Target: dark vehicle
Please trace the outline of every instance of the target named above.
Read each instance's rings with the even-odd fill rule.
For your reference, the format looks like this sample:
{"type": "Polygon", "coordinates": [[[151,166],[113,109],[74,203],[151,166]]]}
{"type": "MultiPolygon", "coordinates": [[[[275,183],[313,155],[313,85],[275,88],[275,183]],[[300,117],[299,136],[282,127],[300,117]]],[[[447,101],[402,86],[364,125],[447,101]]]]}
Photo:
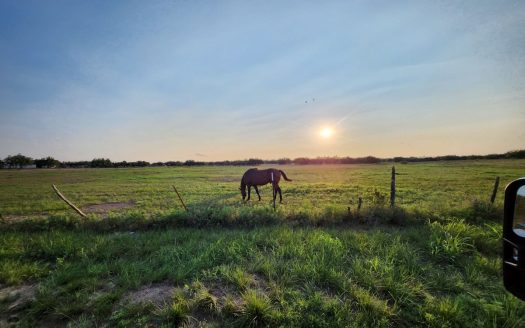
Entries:
{"type": "Polygon", "coordinates": [[[525,178],[521,178],[510,183],[505,190],[504,214],[503,231],[503,276],[505,288],[514,295],[522,300],[525,300],[525,178]]]}

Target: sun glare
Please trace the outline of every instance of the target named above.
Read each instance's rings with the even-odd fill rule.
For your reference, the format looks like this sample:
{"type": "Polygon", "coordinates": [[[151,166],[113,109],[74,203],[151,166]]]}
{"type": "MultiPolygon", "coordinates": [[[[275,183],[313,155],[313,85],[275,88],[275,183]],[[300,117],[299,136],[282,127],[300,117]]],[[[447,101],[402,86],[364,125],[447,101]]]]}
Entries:
{"type": "Polygon", "coordinates": [[[327,127],[324,128],[320,130],[320,135],[321,137],[326,139],[331,137],[333,134],[333,130],[331,128],[327,127]]]}

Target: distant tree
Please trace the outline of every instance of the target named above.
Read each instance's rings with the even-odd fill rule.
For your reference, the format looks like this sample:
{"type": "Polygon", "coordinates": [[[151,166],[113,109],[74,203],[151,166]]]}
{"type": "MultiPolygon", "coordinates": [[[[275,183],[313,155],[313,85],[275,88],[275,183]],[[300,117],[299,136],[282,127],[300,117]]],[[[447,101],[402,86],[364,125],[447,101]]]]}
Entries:
{"type": "Polygon", "coordinates": [[[60,166],[60,161],[48,156],[49,157],[34,160],[34,162],[37,168],[51,168],[60,166]]]}
{"type": "Polygon", "coordinates": [[[305,165],[310,163],[310,159],[303,157],[299,157],[301,158],[295,158],[293,161],[294,164],[305,165]]]}
{"type": "Polygon", "coordinates": [[[34,162],[36,166],[36,168],[40,168],[47,167],[46,164],[45,158],[41,158],[43,159],[35,159],[34,162]]]}
{"type": "Polygon", "coordinates": [[[364,162],[368,164],[380,163],[381,161],[381,159],[371,156],[368,156],[364,158],[364,162]]]}
{"type": "Polygon", "coordinates": [[[5,158],[5,163],[7,167],[12,168],[21,168],[25,166],[33,164],[33,158],[29,157],[19,154],[13,156],[9,156],[5,158]]]}
{"type": "Polygon", "coordinates": [[[114,167],[120,167],[118,168],[128,167],[130,166],[128,162],[124,161],[120,162],[113,162],[112,165],[114,167]]]}
{"type": "Polygon", "coordinates": [[[277,160],[277,164],[281,164],[282,165],[287,164],[291,164],[292,162],[292,160],[288,158],[282,158],[277,160]]]}
{"type": "Polygon", "coordinates": [[[341,159],[341,164],[355,164],[357,163],[357,159],[356,159],[349,157],[345,157],[341,159]]]}
{"type": "Polygon", "coordinates": [[[106,168],[113,167],[113,163],[109,160],[111,159],[97,158],[91,161],[90,167],[97,168],[106,168]]]}
{"type": "Polygon", "coordinates": [[[2,160],[0,160],[0,169],[3,168],[4,168],[5,164],[6,163],[2,160]]]}
{"type": "Polygon", "coordinates": [[[455,155],[444,155],[446,156],[441,156],[440,159],[443,160],[456,160],[460,159],[459,156],[455,155]]]}
{"type": "Polygon", "coordinates": [[[178,161],[169,161],[164,164],[167,166],[182,166],[183,164],[182,162],[178,161]]]}
{"type": "Polygon", "coordinates": [[[206,163],[193,160],[188,160],[183,163],[184,166],[199,166],[206,165],[206,163]]]}
{"type": "Polygon", "coordinates": [[[264,161],[260,159],[251,158],[247,161],[247,165],[260,165],[264,163],[264,161]]]}
{"type": "Polygon", "coordinates": [[[504,154],[506,158],[520,159],[524,159],[525,157],[525,150],[517,150],[513,151],[510,151],[504,154]]]}
{"type": "Polygon", "coordinates": [[[89,161],[79,161],[77,162],[62,162],[60,166],[60,167],[69,168],[86,168],[91,167],[91,162],[89,161]]]}
{"type": "Polygon", "coordinates": [[[485,156],[484,155],[485,159],[499,159],[504,158],[504,156],[499,154],[489,154],[485,156]]]}

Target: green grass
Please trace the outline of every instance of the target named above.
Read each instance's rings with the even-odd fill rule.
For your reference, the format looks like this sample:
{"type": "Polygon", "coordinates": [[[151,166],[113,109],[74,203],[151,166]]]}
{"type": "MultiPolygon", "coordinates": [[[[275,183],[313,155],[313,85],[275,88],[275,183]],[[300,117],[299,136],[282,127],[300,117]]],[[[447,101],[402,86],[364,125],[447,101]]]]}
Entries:
{"type": "MultiPolygon", "coordinates": [[[[267,186],[261,188],[263,200],[242,206],[239,189],[240,178],[247,168],[239,167],[186,167],[162,168],[114,169],[0,170],[0,214],[5,215],[40,216],[76,216],[52,191],[51,184],[56,184],[65,195],[79,207],[98,203],[136,201],[136,207],[113,215],[118,216],[140,216],[146,218],[171,215],[182,209],[171,186],[176,185],[190,209],[197,210],[211,207],[215,211],[239,211],[243,208],[262,208],[271,206],[271,188],[267,186]]],[[[490,198],[495,176],[500,176],[503,185],[524,174],[525,160],[493,160],[489,161],[467,161],[398,165],[397,169],[398,205],[407,209],[416,208],[437,211],[468,206],[475,199],[486,201],[490,198]]],[[[365,205],[382,201],[376,197],[376,191],[381,195],[388,195],[390,188],[390,165],[280,166],[294,182],[281,182],[285,205],[279,208],[282,214],[309,212],[323,212],[327,209],[346,210],[347,206],[355,207],[359,196],[363,197],[365,205]]],[[[502,195],[501,191],[496,204],[502,204],[502,195]]]]}
{"type": "MultiPolygon", "coordinates": [[[[263,188],[263,202],[241,203],[237,185],[244,168],[225,167],[65,170],[0,170],[0,214],[13,220],[0,225],[0,283],[4,285],[37,284],[36,299],[19,312],[15,325],[31,327],[40,322],[67,323],[77,327],[116,326],[171,326],[175,325],[257,327],[405,327],[420,326],[443,327],[520,327],[525,325],[525,305],[504,290],[501,280],[501,223],[502,187],[494,207],[487,204],[495,175],[501,176],[503,185],[525,173],[525,161],[509,160],[398,165],[398,208],[390,209],[382,198],[389,191],[390,165],[336,166],[287,166],[282,168],[294,182],[282,182],[284,202],[274,214],[270,202],[270,187],[263,188]],[[87,219],[80,219],[51,192],[50,183],[56,183],[66,195],[80,207],[93,203],[134,200],[135,209],[112,213],[108,219],[93,214],[87,219]],[[173,295],[163,304],[125,302],[130,292],[159,284],[173,286],[173,295]],[[169,187],[175,183],[191,210],[185,214],[169,187]],[[355,207],[359,195],[364,199],[363,209],[357,214],[355,207]]],[[[7,313],[7,302],[0,300],[0,318],[7,313]]]]}

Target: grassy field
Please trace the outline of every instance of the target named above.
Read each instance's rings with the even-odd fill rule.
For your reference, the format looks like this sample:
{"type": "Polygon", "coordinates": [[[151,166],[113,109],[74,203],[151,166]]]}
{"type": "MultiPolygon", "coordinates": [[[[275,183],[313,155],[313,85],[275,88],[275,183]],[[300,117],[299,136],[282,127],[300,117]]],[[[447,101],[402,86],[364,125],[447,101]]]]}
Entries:
{"type": "Polygon", "coordinates": [[[238,190],[240,178],[246,167],[219,167],[58,170],[0,170],[0,288],[0,325],[93,327],[100,326],[185,326],[380,327],[521,327],[525,326],[525,305],[505,291],[501,282],[501,209],[504,185],[525,174],[525,160],[491,160],[397,165],[397,208],[388,208],[391,165],[306,166],[281,166],[293,182],[282,181],[284,203],[272,211],[270,186],[261,188],[263,200],[242,204],[238,190]],[[56,184],[69,199],[89,213],[87,219],[80,218],[52,192],[51,184],[56,184]],[[488,204],[495,176],[501,176],[501,186],[495,205],[488,204]],[[188,213],[182,209],[172,189],[175,184],[189,207],[188,213]],[[92,205],[119,202],[110,212],[92,205]],[[357,197],[363,197],[363,208],[357,212],[357,197]]]}

